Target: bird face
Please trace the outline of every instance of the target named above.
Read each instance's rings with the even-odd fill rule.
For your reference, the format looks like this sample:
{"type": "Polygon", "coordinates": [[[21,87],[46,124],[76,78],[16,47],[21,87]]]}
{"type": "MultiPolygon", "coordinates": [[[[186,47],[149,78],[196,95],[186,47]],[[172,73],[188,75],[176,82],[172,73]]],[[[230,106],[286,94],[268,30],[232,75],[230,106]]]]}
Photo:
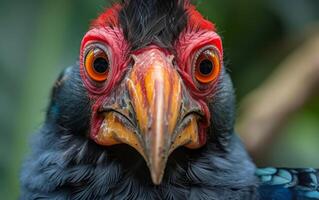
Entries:
{"type": "Polygon", "coordinates": [[[212,112],[209,108],[209,103],[213,101],[214,95],[222,69],[223,52],[220,38],[214,31],[213,25],[202,18],[193,7],[188,6],[189,12],[193,19],[189,18],[188,23],[195,27],[186,27],[171,44],[170,48],[165,47],[153,40],[145,45],[138,48],[133,48],[122,28],[117,22],[113,22],[111,27],[106,21],[113,19],[119,8],[108,10],[100,16],[82,40],[80,58],[81,63],[80,68],[83,83],[88,92],[92,107],[89,137],[99,145],[108,146],[124,143],[136,149],[144,158],[150,170],[152,179],[154,184],[160,184],[164,173],[166,163],[169,156],[177,147],[184,146],[191,149],[201,148],[207,141],[207,130],[210,126],[212,112]]]}

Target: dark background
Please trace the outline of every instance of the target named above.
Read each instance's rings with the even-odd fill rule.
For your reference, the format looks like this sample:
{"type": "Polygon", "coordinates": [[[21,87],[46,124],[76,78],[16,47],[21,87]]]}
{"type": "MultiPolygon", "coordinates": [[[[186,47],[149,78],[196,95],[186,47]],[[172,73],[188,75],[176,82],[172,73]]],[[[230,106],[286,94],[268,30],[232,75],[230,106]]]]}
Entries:
{"type": "MultiPolygon", "coordinates": [[[[104,0],[27,0],[8,1],[0,0],[0,131],[0,199],[17,199],[19,192],[19,185],[18,176],[22,160],[29,151],[28,138],[40,125],[43,120],[51,86],[61,70],[66,67],[75,63],[78,57],[80,42],[90,23],[109,3],[104,0]]],[[[319,23],[319,1],[315,0],[229,0],[225,1],[215,0],[203,0],[197,2],[198,8],[205,17],[216,23],[220,34],[223,38],[227,64],[235,85],[238,101],[263,82],[286,56],[299,46],[305,36],[305,32],[319,23]]],[[[265,163],[271,165],[296,167],[309,166],[319,168],[318,150],[319,138],[319,96],[312,99],[302,110],[292,116],[282,130],[282,134],[268,148],[263,158],[265,163]]]]}

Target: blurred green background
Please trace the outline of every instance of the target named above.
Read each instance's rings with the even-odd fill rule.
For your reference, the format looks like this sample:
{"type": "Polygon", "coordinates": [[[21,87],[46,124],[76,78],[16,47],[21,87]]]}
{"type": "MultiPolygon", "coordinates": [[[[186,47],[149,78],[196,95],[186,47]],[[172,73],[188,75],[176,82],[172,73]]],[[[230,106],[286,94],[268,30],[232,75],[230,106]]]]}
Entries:
{"type": "MultiPolygon", "coordinates": [[[[61,70],[66,67],[75,63],[78,57],[80,42],[87,29],[89,24],[109,3],[104,0],[40,0],[22,0],[8,1],[0,0],[0,124],[0,199],[17,199],[19,191],[18,175],[22,160],[29,151],[28,138],[40,125],[43,120],[51,86],[61,70]]],[[[319,0],[262,0],[258,1],[246,0],[202,0],[197,2],[199,10],[209,19],[215,22],[223,38],[226,58],[235,86],[237,95],[239,101],[247,94],[263,82],[283,59],[298,46],[305,30],[319,22],[319,0]]],[[[284,126],[283,133],[264,155],[264,162],[270,165],[284,166],[310,166],[319,168],[318,150],[319,138],[319,98],[315,97],[284,126]]]]}

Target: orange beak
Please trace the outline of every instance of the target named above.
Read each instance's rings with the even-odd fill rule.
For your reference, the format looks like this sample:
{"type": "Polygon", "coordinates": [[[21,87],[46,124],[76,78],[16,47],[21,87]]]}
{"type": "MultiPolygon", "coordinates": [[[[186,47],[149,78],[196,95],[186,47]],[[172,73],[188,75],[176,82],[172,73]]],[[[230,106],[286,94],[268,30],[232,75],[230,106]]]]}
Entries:
{"type": "Polygon", "coordinates": [[[198,122],[202,116],[202,112],[199,105],[188,93],[177,71],[174,67],[170,58],[166,56],[158,49],[151,49],[134,56],[135,63],[120,87],[119,92],[114,95],[113,102],[106,102],[104,105],[104,120],[100,129],[95,139],[97,143],[108,146],[121,143],[125,143],[135,148],[144,158],[150,170],[153,183],[157,185],[161,183],[168,157],[178,146],[185,146],[189,148],[198,148],[202,145],[199,140],[198,127],[198,122]]]}

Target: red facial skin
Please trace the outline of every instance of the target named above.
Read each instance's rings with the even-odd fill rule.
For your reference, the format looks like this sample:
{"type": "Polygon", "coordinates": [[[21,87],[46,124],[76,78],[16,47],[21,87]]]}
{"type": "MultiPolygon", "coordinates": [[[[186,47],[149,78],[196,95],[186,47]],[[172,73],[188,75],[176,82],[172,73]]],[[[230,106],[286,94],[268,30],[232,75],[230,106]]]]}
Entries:
{"type": "MultiPolygon", "coordinates": [[[[130,52],[130,46],[125,39],[121,28],[118,21],[118,13],[121,9],[121,5],[115,4],[113,7],[108,9],[93,21],[91,28],[84,37],[81,44],[80,55],[80,68],[81,76],[88,91],[93,104],[92,109],[91,132],[90,132],[92,139],[96,135],[104,118],[97,115],[98,110],[108,97],[110,93],[122,79],[126,73],[128,64],[131,60],[131,55],[140,53],[151,48],[158,48],[166,54],[170,54],[167,50],[156,46],[151,46],[141,49],[136,52],[130,52]],[[106,82],[100,87],[95,86],[85,72],[84,63],[85,49],[88,45],[97,42],[103,44],[109,48],[110,57],[111,72],[108,77],[106,82]]],[[[186,4],[185,8],[188,15],[188,24],[177,40],[174,45],[176,52],[175,56],[178,67],[178,71],[192,97],[197,100],[201,106],[205,116],[199,125],[199,133],[200,143],[206,144],[206,130],[210,124],[210,114],[207,101],[213,95],[215,87],[218,81],[218,78],[204,90],[199,88],[194,81],[193,74],[193,59],[198,50],[203,47],[211,45],[217,48],[221,62],[223,59],[223,52],[221,39],[215,31],[215,26],[210,22],[204,19],[194,6],[186,4]]]]}
{"type": "Polygon", "coordinates": [[[104,27],[96,27],[88,31],[84,37],[81,44],[80,59],[80,71],[82,79],[86,87],[89,92],[89,96],[94,103],[92,107],[91,134],[93,136],[95,136],[99,130],[101,124],[104,119],[97,115],[98,111],[102,104],[116,84],[118,83],[125,73],[126,71],[129,60],[128,57],[128,51],[129,47],[120,29],[115,27],[116,28],[104,27]],[[85,49],[88,45],[98,43],[105,44],[105,46],[109,47],[110,58],[109,59],[112,70],[108,76],[107,81],[100,87],[95,86],[87,75],[85,71],[84,62],[85,53],[85,49]]]}

